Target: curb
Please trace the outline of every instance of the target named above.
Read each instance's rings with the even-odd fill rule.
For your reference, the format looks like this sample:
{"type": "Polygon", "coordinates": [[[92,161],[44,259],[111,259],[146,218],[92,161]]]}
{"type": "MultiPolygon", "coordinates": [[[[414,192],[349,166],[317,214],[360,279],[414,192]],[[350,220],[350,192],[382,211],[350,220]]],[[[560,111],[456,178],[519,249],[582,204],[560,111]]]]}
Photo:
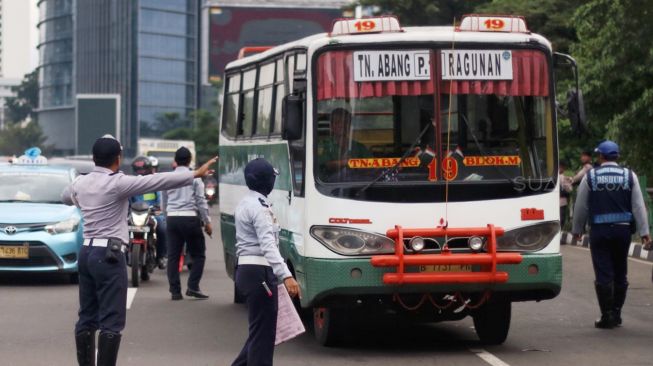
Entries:
{"type": "MultiPolygon", "coordinates": [[[[653,262],[653,250],[647,250],[643,249],[643,245],[635,242],[631,242],[628,253],[630,257],[648,261],[653,262]]],[[[573,235],[568,232],[561,232],[561,245],[572,245],[584,247],[589,249],[589,235],[583,235],[580,241],[572,244],[573,235]]]]}

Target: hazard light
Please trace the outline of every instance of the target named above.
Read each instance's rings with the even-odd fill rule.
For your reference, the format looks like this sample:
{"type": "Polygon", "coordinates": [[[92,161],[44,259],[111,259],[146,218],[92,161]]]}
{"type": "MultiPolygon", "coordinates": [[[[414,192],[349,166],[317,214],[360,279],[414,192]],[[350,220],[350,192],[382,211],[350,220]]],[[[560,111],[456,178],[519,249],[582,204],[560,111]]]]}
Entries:
{"type": "Polygon", "coordinates": [[[373,17],[357,19],[337,19],[334,23],[330,36],[359,34],[389,32],[401,32],[402,30],[397,18],[393,16],[385,16],[381,17],[373,17]]]}
{"type": "Polygon", "coordinates": [[[526,33],[530,33],[522,16],[512,16],[475,15],[464,15],[457,31],[469,31],[492,32],[505,32],[526,33]]]}

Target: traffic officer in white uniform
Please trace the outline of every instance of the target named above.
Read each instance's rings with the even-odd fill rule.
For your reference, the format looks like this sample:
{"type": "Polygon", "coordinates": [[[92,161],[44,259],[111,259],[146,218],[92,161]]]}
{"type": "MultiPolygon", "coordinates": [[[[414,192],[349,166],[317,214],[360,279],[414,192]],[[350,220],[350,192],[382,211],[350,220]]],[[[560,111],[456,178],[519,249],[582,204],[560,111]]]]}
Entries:
{"type": "Polygon", "coordinates": [[[128,237],[127,215],[130,197],[149,192],[179,187],[192,184],[194,178],[208,174],[211,163],[215,163],[217,157],[211,160],[199,169],[193,172],[155,174],[146,176],[128,176],[119,171],[120,164],[122,160],[122,147],[116,139],[109,135],[95,140],[92,150],[95,167],[93,171],[75,180],[62,194],[63,202],[69,205],[75,205],[81,209],[84,223],[84,242],[79,254],[79,318],[75,328],[78,365],[95,365],[95,331],[100,330],[97,359],[98,366],[115,365],[121,338],[120,332],[124,329],[126,314],[127,286],[127,274],[124,254],[128,237]]]}
{"type": "Polygon", "coordinates": [[[300,295],[300,288],[290,272],[279,251],[279,234],[280,228],[267,197],[272,190],[278,173],[266,159],[259,158],[249,162],[245,168],[245,180],[250,191],[240,202],[235,211],[236,241],[236,253],[238,257],[238,263],[236,271],[236,289],[245,297],[248,308],[249,335],[245,344],[232,366],[263,366],[272,365],[276,332],[278,302],[277,285],[279,279],[283,282],[292,297],[300,295]]]}

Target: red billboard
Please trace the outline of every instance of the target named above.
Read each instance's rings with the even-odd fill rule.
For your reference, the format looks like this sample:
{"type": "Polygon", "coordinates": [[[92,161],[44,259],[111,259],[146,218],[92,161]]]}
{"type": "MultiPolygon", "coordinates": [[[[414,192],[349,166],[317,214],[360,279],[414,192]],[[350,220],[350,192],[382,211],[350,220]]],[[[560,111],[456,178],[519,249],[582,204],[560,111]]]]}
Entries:
{"type": "Polygon", "coordinates": [[[240,48],[248,46],[274,46],[302,38],[316,33],[329,32],[335,19],[342,17],[342,10],[335,8],[300,8],[248,7],[216,7],[209,8],[208,51],[208,73],[209,79],[214,81],[221,80],[226,64],[237,58],[240,48]]]}

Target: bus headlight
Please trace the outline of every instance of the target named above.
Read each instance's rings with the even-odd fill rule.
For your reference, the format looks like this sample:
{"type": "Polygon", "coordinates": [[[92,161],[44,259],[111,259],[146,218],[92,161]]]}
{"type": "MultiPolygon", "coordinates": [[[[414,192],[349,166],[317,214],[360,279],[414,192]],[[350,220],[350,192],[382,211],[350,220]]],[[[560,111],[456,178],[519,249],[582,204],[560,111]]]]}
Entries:
{"type": "Polygon", "coordinates": [[[411,238],[409,242],[409,245],[413,251],[418,252],[424,249],[425,245],[425,239],[421,237],[418,236],[411,238]]]}
{"type": "Polygon", "coordinates": [[[395,249],[395,242],[391,239],[382,235],[356,229],[330,226],[313,226],[310,231],[312,237],[336,253],[344,255],[368,255],[377,254],[394,253],[395,249]]]}
{"type": "Polygon", "coordinates": [[[497,238],[497,250],[502,251],[536,251],[540,250],[549,244],[560,230],[560,225],[558,221],[550,221],[506,231],[504,235],[497,238]]]}

